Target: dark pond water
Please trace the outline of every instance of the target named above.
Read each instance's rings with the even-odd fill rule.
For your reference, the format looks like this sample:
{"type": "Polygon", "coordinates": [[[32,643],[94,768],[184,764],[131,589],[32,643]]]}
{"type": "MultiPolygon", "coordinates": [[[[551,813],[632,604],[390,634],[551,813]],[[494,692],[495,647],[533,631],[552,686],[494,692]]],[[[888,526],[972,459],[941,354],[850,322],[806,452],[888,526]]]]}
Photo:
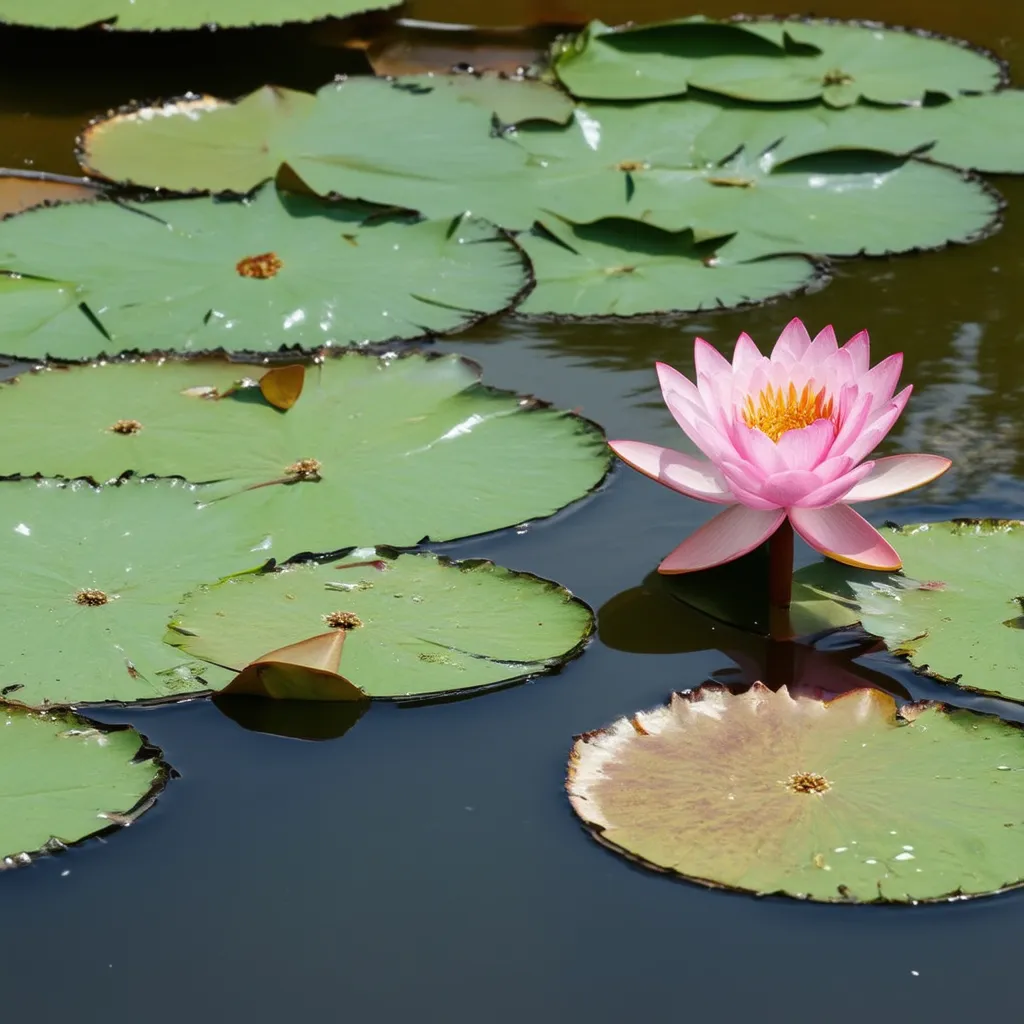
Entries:
{"type": "MultiPolygon", "coordinates": [[[[0,1010],[5,1020],[151,1021],[434,1021],[457,1024],[580,1019],[593,1022],[765,1019],[792,1022],[1019,1020],[1019,970],[1024,891],[965,904],[912,909],[825,907],[712,893],[628,866],[582,833],[561,790],[570,738],[729,668],[730,631],[634,592],[663,554],[711,512],[622,470],[593,498],[551,521],[439,549],[460,556],[482,556],[561,580],[601,612],[600,639],[559,675],[477,699],[410,710],[376,705],[342,738],[314,744],[246,731],[207,703],[100,716],[138,725],[181,771],[151,814],[119,835],[0,877],[0,1010]]],[[[868,326],[877,358],[901,348],[917,394],[886,451],[925,450],[952,456],[956,468],[932,488],[871,507],[874,521],[977,515],[1021,516],[1024,509],[1024,181],[996,181],[1009,203],[1005,228],[983,243],[932,254],[844,264],[824,291],[750,312],[623,326],[487,324],[443,347],[481,360],[488,381],[582,409],[616,435],[674,444],[678,433],[654,390],[653,360],[668,360],[690,373],[693,334],[728,346],[742,328],[764,343],[794,314],[847,335],[868,326]]],[[[118,102],[202,88],[235,95],[264,81],[316,85],[359,57],[297,32],[275,44],[263,39],[170,62],[107,47],[97,60],[88,47],[19,36],[12,44],[36,61],[36,71],[2,70],[0,164],[73,173],[72,139],[87,116],[118,102]]],[[[835,0],[818,4],[816,13],[883,18],[970,37],[1024,63],[1024,5],[997,0],[914,3],[909,0],[835,0]]],[[[491,24],[597,15],[610,20],[686,13],[659,0],[526,0],[487,6],[491,24]]],[[[480,13],[470,0],[421,0],[415,17],[473,21],[480,13]]],[[[862,670],[920,695],[934,695],[925,682],[874,655],[862,670]]]]}

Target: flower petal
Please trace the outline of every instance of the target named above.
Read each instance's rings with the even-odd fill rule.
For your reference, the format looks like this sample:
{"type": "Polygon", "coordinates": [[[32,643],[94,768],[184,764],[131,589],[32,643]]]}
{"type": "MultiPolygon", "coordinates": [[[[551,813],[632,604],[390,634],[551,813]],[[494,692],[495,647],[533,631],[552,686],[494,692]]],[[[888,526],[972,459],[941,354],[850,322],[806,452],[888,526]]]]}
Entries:
{"type": "Polygon", "coordinates": [[[868,331],[861,331],[855,335],[842,347],[841,351],[849,353],[852,358],[856,379],[868,372],[870,363],[870,343],[868,331]]]}
{"type": "Polygon", "coordinates": [[[678,492],[700,500],[722,504],[732,504],[735,500],[721,474],[712,463],[668,448],[631,440],[614,440],[607,443],[622,460],[634,469],[678,492]]]}
{"type": "Polygon", "coordinates": [[[940,456],[927,454],[908,454],[885,457],[876,460],[870,473],[847,493],[843,500],[847,502],[869,501],[892,496],[928,483],[940,476],[951,466],[951,460],[940,456]]]}
{"type": "Polygon", "coordinates": [[[656,362],[656,369],[663,398],[667,401],[669,394],[678,394],[697,404],[702,405],[702,401],[695,385],[681,373],[666,363],[656,362]]]}
{"type": "Polygon", "coordinates": [[[804,470],[788,470],[781,473],[774,474],[763,483],[758,492],[763,499],[776,505],[781,508],[788,508],[798,504],[809,494],[820,488],[821,482],[815,473],[804,470]]]}
{"type": "Polygon", "coordinates": [[[744,388],[754,370],[765,358],[749,335],[744,332],[738,338],[734,350],[732,362],[733,375],[736,380],[737,386],[744,388]]]}
{"type": "Polygon", "coordinates": [[[733,427],[731,438],[739,455],[758,474],[762,476],[785,471],[788,467],[782,458],[775,443],[758,428],[750,427],[742,422],[736,422],[733,427]]]}
{"type": "Polygon", "coordinates": [[[723,375],[730,378],[732,374],[732,365],[715,347],[702,338],[696,337],[694,345],[694,355],[695,371],[698,378],[703,374],[712,377],[723,375]]]}
{"type": "Polygon", "coordinates": [[[806,364],[810,373],[816,376],[829,358],[838,352],[838,344],[833,326],[829,325],[816,336],[801,359],[802,363],[806,364]]]}
{"type": "Polygon", "coordinates": [[[835,427],[831,420],[819,419],[808,426],[783,432],[776,444],[776,448],[790,470],[812,470],[825,459],[836,437],[835,427]]]}
{"type": "Polygon", "coordinates": [[[833,453],[846,455],[858,463],[870,454],[885,437],[903,410],[909,398],[912,387],[908,385],[880,411],[876,413],[873,419],[858,437],[851,441],[845,451],[838,450],[838,446],[833,446],[833,453]]]}
{"type": "Polygon", "coordinates": [[[859,382],[861,394],[872,394],[872,411],[877,410],[892,398],[902,370],[903,358],[902,352],[891,355],[870,369],[859,382]]]}
{"type": "Polygon", "coordinates": [[[679,426],[696,446],[713,461],[718,462],[722,457],[735,454],[733,444],[716,429],[703,412],[699,412],[692,404],[676,394],[670,394],[665,397],[666,404],[679,426]]]}
{"type": "Polygon", "coordinates": [[[899,569],[902,563],[897,553],[874,527],[847,505],[841,503],[818,509],[802,508],[791,509],[789,515],[793,527],[807,543],[825,555],[843,563],[863,568],[894,571],[899,569]]]}
{"type": "MultiPolygon", "coordinates": [[[[806,494],[804,498],[798,503],[800,508],[820,508],[830,506],[841,500],[845,503],[847,493],[857,484],[869,474],[874,466],[874,462],[865,462],[827,482],[823,482],[817,489],[806,494]]],[[[821,480],[823,475],[820,468],[815,471],[815,475],[821,480]]],[[[842,460],[831,460],[837,462],[842,460]]]]}
{"type": "Polygon", "coordinates": [[[798,318],[794,318],[782,331],[771,353],[771,362],[790,362],[799,361],[812,342],[802,321],[798,318]]]}
{"type": "Polygon", "coordinates": [[[740,505],[734,505],[719,514],[692,534],[660,563],[658,571],[666,574],[690,572],[708,568],[734,560],[754,549],[773,534],[785,518],[785,512],[781,510],[756,510],[740,505]]]}

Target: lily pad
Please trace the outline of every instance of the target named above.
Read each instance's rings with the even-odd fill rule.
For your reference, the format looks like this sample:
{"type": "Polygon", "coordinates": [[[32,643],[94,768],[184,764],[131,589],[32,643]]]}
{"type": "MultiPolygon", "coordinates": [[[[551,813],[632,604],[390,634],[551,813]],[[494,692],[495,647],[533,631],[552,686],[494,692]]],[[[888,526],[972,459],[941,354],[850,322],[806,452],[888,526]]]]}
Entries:
{"type": "Polygon", "coordinates": [[[30,0],[0,0],[0,22],[44,28],[75,29],[99,25],[120,30],[164,30],[242,27],[316,21],[330,17],[341,18],[373,10],[396,6],[395,0],[256,0],[174,0],[49,0],[44,5],[30,0]]]}
{"type": "Polygon", "coordinates": [[[769,109],[751,104],[724,106],[721,115],[702,131],[695,146],[710,161],[725,159],[741,147],[759,153],[769,149],[776,164],[804,156],[838,150],[870,150],[905,156],[916,152],[940,163],[990,173],[1024,173],[1024,91],[1009,89],[979,96],[963,96],[940,105],[900,107],[896,108],[860,104],[839,110],[820,104],[769,109]]]}
{"type": "MultiPolygon", "coordinates": [[[[737,235],[719,254],[737,262],[786,252],[839,256],[878,255],[943,246],[952,241],[971,241],[989,232],[998,222],[1000,199],[981,182],[936,165],[874,153],[825,153],[779,164],[771,152],[759,154],[742,151],[722,164],[693,166],[660,164],[641,159],[628,171],[629,183],[622,191],[615,215],[640,219],[672,232],[690,228],[698,241],[737,235]]],[[[580,190],[574,194],[562,191],[550,201],[552,211],[577,223],[593,220],[594,200],[580,190]]]]}
{"type": "Polygon", "coordinates": [[[161,642],[166,623],[185,592],[201,581],[263,564],[272,555],[289,558],[265,533],[239,519],[226,503],[200,509],[195,489],[179,481],[129,481],[120,486],[97,489],[87,485],[28,480],[0,482],[0,557],[6,569],[0,583],[7,637],[0,651],[0,688],[9,698],[31,706],[173,698],[223,684],[227,677],[211,666],[187,659],[161,642]]]}
{"type": "Polygon", "coordinates": [[[681,95],[691,87],[763,103],[821,99],[832,107],[846,107],[862,99],[884,104],[918,103],[929,93],[955,96],[964,92],[988,92],[1004,82],[1004,69],[996,59],[959,41],[874,24],[794,19],[777,22],[709,22],[699,19],[613,29],[596,22],[555,58],[554,65],[558,77],[575,96],[590,99],[647,99],[681,95]]]}
{"type": "Polygon", "coordinates": [[[120,825],[130,824],[151,807],[168,778],[169,768],[134,729],[104,727],[67,713],[37,712],[6,705],[0,708],[0,838],[0,870],[30,863],[37,854],[51,853],[120,825]]]}
{"type": "MultiPolygon", "coordinates": [[[[394,101],[393,90],[398,90],[397,110],[403,109],[400,98],[408,93],[431,98],[406,109],[428,112],[438,122],[437,129],[450,135],[452,128],[441,123],[454,115],[460,124],[468,123],[485,141],[490,135],[489,117],[505,125],[536,121],[565,124],[573,114],[573,100],[561,90],[539,80],[509,78],[504,76],[463,74],[407,76],[389,84],[355,78],[343,87],[328,85],[316,96],[268,85],[234,102],[209,96],[188,97],[159,105],[130,108],[92,122],[79,138],[79,161],[86,172],[122,183],[177,190],[246,193],[276,175],[281,165],[294,160],[306,168],[311,135],[298,136],[316,104],[318,119],[337,117],[342,100],[360,96],[394,101]],[[474,108],[461,118],[466,106],[474,108]]],[[[368,125],[362,144],[403,148],[389,132],[381,139],[380,120],[368,125]]],[[[337,139],[320,138],[320,145],[336,145],[337,139]]],[[[352,130],[347,118],[342,133],[352,130]]]]}
{"type": "Polygon", "coordinates": [[[110,202],[84,203],[34,211],[0,222],[0,270],[25,276],[33,290],[37,278],[72,291],[75,305],[32,331],[12,328],[3,312],[14,287],[0,295],[0,352],[28,358],[84,359],[125,350],[202,351],[221,349],[272,351],[288,346],[310,348],[379,342],[459,329],[514,303],[530,280],[522,255],[511,240],[483,222],[462,218],[452,221],[369,220],[366,208],[279,193],[270,185],[247,203],[188,198],[138,205],[110,202]]]}
{"type": "Polygon", "coordinates": [[[906,657],[915,668],[974,691],[1024,702],[1024,680],[1020,671],[1024,660],[1024,599],[1020,582],[1024,565],[1024,522],[999,520],[958,520],[885,529],[904,560],[901,574],[872,573],[830,563],[812,565],[796,573],[796,580],[818,597],[832,599],[827,606],[883,639],[890,650],[906,657]]]}
{"type": "Polygon", "coordinates": [[[745,263],[716,259],[713,244],[695,245],[691,231],[672,233],[631,220],[606,220],[586,225],[573,225],[551,219],[518,240],[532,261],[538,285],[516,311],[523,314],[553,314],[583,317],[623,316],[720,308],[760,301],[806,288],[820,276],[814,264],[802,258],[778,258],[745,263]]]}
{"type": "Polygon", "coordinates": [[[757,684],[740,696],[713,684],[673,696],[668,706],[621,719],[606,729],[579,737],[572,751],[567,786],[572,806],[605,845],[647,866],[703,884],[759,894],[781,894],[823,902],[924,902],[991,894],[1023,883],[1024,868],[1024,731],[996,718],[925,701],[898,709],[892,697],[873,689],[854,690],[826,703],[757,684]]]}
{"type": "Polygon", "coordinates": [[[356,551],[340,564],[295,564],[278,571],[240,576],[192,593],[174,618],[168,637],[190,659],[199,658],[238,673],[269,649],[295,644],[321,633],[344,613],[348,624],[339,673],[371,698],[408,699],[479,691],[553,671],[581,652],[593,628],[593,616],[587,606],[555,583],[479,560],[455,562],[432,555],[394,555],[382,550],[356,551]]]}
{"type": "Polygon", "coordinates": [[[226,393],[247,368],[219,359],[120,363],[39,370],[0,388],[0,407],[6,438],[0,458],[0,475],[88,476],[100,483],[129,472],[221,482],[202,493],[208,501],[229,495],[237,515],[263,536],[273,534],[274,552],[284,558],[302,551],[329,552],[354,543],[416,544],[423,538],[449,540],[547,516],[596,488],[611,465],[601,430],[589,421],[532,400],[481,386],[479,366],[457,356],[432,357],[417,352],[399,357],[348,353],[308,369],[301,397],[287,412],[278,411],[246,389],[216,401],[192,396],[197,388],[226,393]],[[61,410],[51,419],[44,410],[61,410]]]}
{"type": "Polygon", "coordinates": [[[86,173],[128,184],[190,192],[196,189],[244,194],[275,175],[288,156],[288,140],[315,103],[311,94],[268,85],[234,102],[207,96],[192,96],[159,105],[131,108],[90,123],[79,140],[78,159],[86,173]]]}

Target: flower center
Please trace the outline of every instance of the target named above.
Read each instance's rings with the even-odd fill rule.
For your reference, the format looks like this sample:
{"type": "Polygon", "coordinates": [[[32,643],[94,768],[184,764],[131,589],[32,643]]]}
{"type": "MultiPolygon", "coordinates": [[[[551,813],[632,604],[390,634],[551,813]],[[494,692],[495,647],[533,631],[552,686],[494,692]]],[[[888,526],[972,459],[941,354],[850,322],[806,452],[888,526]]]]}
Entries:
{"type": "Polygon", "coordinates": [[[759,429],[776,443],[784,432],[809,426],[818,420],[833,418],[833,400],[826,396],[825,387],[815,392],[810,381],[799,393],[791,382],[786,390],[782,387],[774,388],[770,385],[761,391],[756,401],[750,396],[746,397],[742,415],[747,426],[759,429]]]}

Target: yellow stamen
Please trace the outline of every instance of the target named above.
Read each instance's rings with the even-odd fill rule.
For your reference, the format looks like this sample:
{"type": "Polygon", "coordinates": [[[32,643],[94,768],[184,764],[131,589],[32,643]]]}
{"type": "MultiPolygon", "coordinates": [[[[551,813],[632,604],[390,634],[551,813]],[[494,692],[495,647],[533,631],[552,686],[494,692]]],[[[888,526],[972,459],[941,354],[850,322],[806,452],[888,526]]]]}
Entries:
{"type": "Polygon", "coordinates": [[[825,388],[814,392],[811,381],[799,393],[791,382],[786,390],[767,385],[757,397],[757,402],[749,395],[745,400],[743,418],[747,425],[760,430],[776,443],[785,431],[805,428],[820,419],[833,419],[833,401],[831,397],[826,398],[825,388]]]}

